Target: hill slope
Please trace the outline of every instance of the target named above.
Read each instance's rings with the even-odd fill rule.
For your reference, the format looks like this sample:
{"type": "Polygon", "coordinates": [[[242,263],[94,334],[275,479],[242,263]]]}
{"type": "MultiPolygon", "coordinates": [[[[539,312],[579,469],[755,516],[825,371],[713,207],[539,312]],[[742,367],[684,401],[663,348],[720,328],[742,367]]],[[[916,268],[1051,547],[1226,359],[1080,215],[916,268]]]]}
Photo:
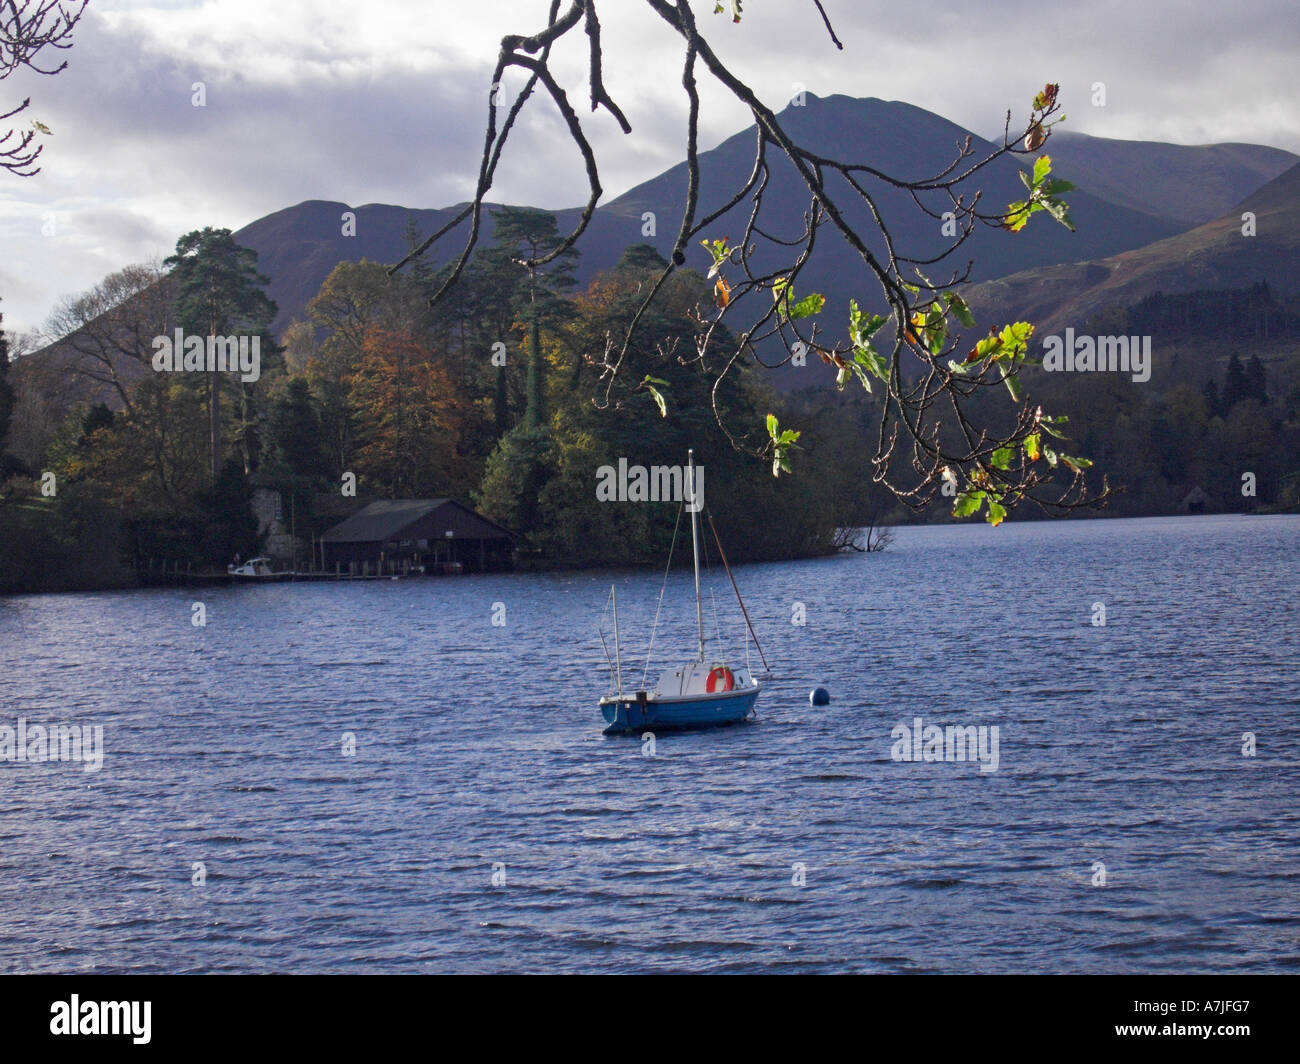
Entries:
{"type": "Polygon", "coordinates": [[[1097,260],[1023,271],[971,287],[965,295],[978,317],[989,322],[1016,317],[1036,322],[1039,336],[1057,333],[1068,326],[1079,328],[1094,314],[1108,305],[1130,305],[1155,292],[1173,293],[1239,287],[1264,279],[1281,295],[1300,293],[1300,167],[1299,163],[1246,198],[1226,215],[1190,230],[1139,248],[1097,260]],[[1242,216],[1246,211],[1255,214],[1256,236],[1244,236],[1242,216]]]}
{"type": "MultiPolygon", "coordinates": [[[[280,306],[277,329],[297,317],[334,265],[343,260],[395,261],[406,252],[402,234],[410,216],[423,236],[453,217],[460,206],[432,211],[376,204],[356,208],[356,237],[343,237],[341,218],[348,205],[311,200],[252,222],[236,234],[237,240],[259,252],[261,269],[272,277],[271,294],[280,306]]],[[[808,95],[805,107],[788,106],[781,116],[794,138],[813,151],[866,161],[902,179],[932,175],[950,162],[957,145],[970,135],[976,154],[991,150],[991,145],[948,120],[906,103],[808,95]]],[[[1030,267],[1101,257],[1146,244],[1185,229],[1185,222],[1138,211],[1083,189],[1071,196],[1077,234],[1052,224],[1033,225],[1018,235],[982,228],[962,250],[956,268],[974,258],[976,279],[992,278],[1030,267]]],[[[664,254],[670,249],[686,194],[686,168],[683,162],[600,207],[581,243],[580,281],[612,265],[627,245],[647,241],[664,254]],[[657,235],[642,236],[643,212],[655,214],[657,235]]],[[[871,298],[861,261],[837,238],[822,240],[803,277],[802,289],[824,291],[835,308],[852,296],[871,298]]],[[[729,138],[701,156],[701,210],[705,213],[723,203],[752,170],[753,128],[729,138]]],[[[885,185],[871,189],[898,245],[922,256],[938,253],[943,243],[937,222],[920,213],[906,193],[885,185]]],[[[792,166],[781,157],[774,161],[765,217],[784,220],[777,235],[794,236],[809,200],[792,166]]],[[[1008,157],[979,175],[988,203],[1002,206],[1021,195],[1017,161],[1008,157]]],[[[718,235],[739,235],[749,204],[740,204],[710,228],[718,235]]],[[[849,202],[845,185],[836,189],[850,221],[864,232],[871,230],[867,208],[849,202]]],[[[466,230],[463,226],[444,238],[431,261],[438,266],[452,258],[466,230]]],[[[562,231],[575,225],[579,210],[556,211],[562,231]]],[[[690,251],[687,264],[702,267],[708,260],[698,245],[690,251]]],[[[492,240],[489,218],[481,240],[492,240]]],[[[1251,170],[1234,179],[1249,182],[1251,170]]]]}
{"type": "Polygon", "coordinates": [[[1111,202],[1194,226],[1218,218],[1254,191],[1300,162],[1296,155],[1281,149],[1252,144],[1230,143],[1190,146],[1144,141],[1113,140],[1066,131],[1063,127],[1053,134],[1050,150],[1058,169],[1081,187],[1111,202]]]}

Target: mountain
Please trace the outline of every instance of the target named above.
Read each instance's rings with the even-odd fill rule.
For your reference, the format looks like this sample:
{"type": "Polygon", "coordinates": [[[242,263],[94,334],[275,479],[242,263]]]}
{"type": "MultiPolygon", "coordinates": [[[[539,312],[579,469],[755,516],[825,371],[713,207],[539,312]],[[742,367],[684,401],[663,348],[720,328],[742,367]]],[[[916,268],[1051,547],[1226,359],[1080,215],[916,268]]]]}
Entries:
{"type": "MultiPolygon", "coordinates": [[[[990,309],[1039,321],[1061,309],[1068,317],[1090,301],[1126,299],[1122,290],[1134,278],[1134,301],[1154,285],[1206,287],[1212,277],[1240,286],[1265,275],[1284,291],[1295,272],[1295,243],[1286,244],[1286,225],[1294,226],[1294,176],[1295,155],[1253,145],[1174,146],[1057,133],[1046,143],[1057,173],[1081,186],[1068,196],[1078,232],[1072,233],[1041,215],[1018,235],[980,226],[945,269],[929,269],[937,279],[974,261],[975,296],[990,309]],[[1207,210],[1222,214],[1241,188],[1259,211],[1259,235],[1250,244],[1234,242],[1232,216],[1186,231],[1207,210]]],[[[237,241],[257,251],[279,309],[275,331],[304,316],[306,305],[339,261],[395,262],[407,252],[404,235],[408,219],[425,236],[455,217],[463,205],[433,210],[374,204],[357,207],[314,199],[260,218],[236,232],[237,241]],[[344,236],[343,214],[355,213],[355,236],[344,236]]],[[[813,152],[865,162],[901,179],[927,177],[946,167],[968,136],[976,159],[994,146],[939,115],[899,101],[806,95],[804,106],[789,105],[780,116],[795,140],[813,152]]],[[[630,244],[649,243],[666,255],[671,248],[687,191],[684,162],[598,207],[582,240],[578,279],[583,282],[614,264],[630,244]],[[643,236],[645,212],[654,213],[656,235],[643,236]]],[[[841,333],[850,297],[869,307],[879,301],[874,285],[856,254],[827,227],[796,285],[799,294],[820,290],[829,300],[823,318],[832,339],[841,333]]],[[[902,254],[933,256],[945,247],[939,222],[920,211],[907,193],[875,180],[869,189],[902,254]]],[[[754,127],[701,154],[700,218],[721,205],[753,170],[754,127]]],[[[770,149],[771,172],[766,191],[767,230],[787,239],[798,236],[809,197],[790,162],[770,149]]],[[[1018,174],[1023,157],[1005,157],[977,174],[988,211],[1000,210],[1024,192],[1018,174]]],[[[51,380],[69,378],[69,345],[58,343],[22,361],[51,380]]],[[[875,224],[843,180],[832,178],[828,189],[857,231],[870,234],[875,224]]],[[[750,208],[746,201],[708,227],[708,236],[741,238],[750,208]]],[[[442,240],[428,261],[440,266],[458,252],[468,227],[464,223],[442,240]]],[[[79,377],[75,398],[118,402],[111,390],[79,377]]],[[[687,265],[703,270],[710,260],[696,242],[687,249],[687,265]]],[[[575,208],[556,212],[561,231],[571,230],[581,213],[575,208]]],[[[479,247],[492,241],[492,218],[485,211],[479,247]]],[[[768,248],[759,250],[759,265],[781,266],[768,248]]],[[[878,236],[867,241],[878,255],[885,250],[878,236]]],[[[803,378],[788,375],[775,383],[798,384],[803,378]]]]}
{"type": "Polygon", "coordinates": [[[1154,293],[1176,294],[1199,290],[1236,288],[1266,279],[1274,291],[1289,295],[1300,292],[1300,163],[1246,197],[1222,217],[1147,246],[1095,260],[1023,271],[971,287],[964,293],[978,319],[989,322],[1020,318],[1036,322],[1038,336],[1057,334],[1067,326],[1081,328],[1091,316],[1109,305],[1129,306],[1154,293]],[[1253,212],[1256,236],[1243,235],[1243,213],[1253,212]]]}
{"type": "MultiPolygon", "coordinates": [[[[280,306],[276,329],[303,315],[305,305],[338,261],[368,259],[394,263],[406,252],[402,233],[410,216],[423,236],[453,218],[461,206],[426,211],[376,203],[352,209],[341,203],[309,201],[262,218],[236,232],[237,240],[259,252],[260,268],[272,277],[270,293],[280,306]],[[356,236],[343,236],[341,215],[350,208],[356,215],[356,236]]],[[[1095,193],[1084,180],[1070,197],[1075,234],[1043,217],[1016,235],[981,226],[953,259],[949,271],[974,258],[973,280],[989,279],[1027,268],[1104,257],[1168,237],[1184,229],[1209,200],[1200,195],[1193,206],[1162,215],[1133,206],[1143,200],[1141,167],[1135,165],[1095,193]]],[[[804,106],[789,105],[780,115],[791,136],[813,152],[864,161],[899,178],[922,178],[949,164],[957,148],[969,135],[976,158],[993,148],[988,142],[940,116],[903,102],[808,95],[804,106]]],[[[683,162],[599,207],[581,243],[580,281],[614,264],[627,245],[646,241],[665,254],[671,249],[686,194],[686,168],[683,162]],[[644,212],[655,214],[656,236],[642,236],[644,212]]],[[[855,253],[827,228],[799,281],[800,291],[823,291],[838,322],[849,297],[873,301],[873,286],[855,253]]],[[[701,155],[700,216],[721,205],[752,171],[755,134],[752,126],[701,155]]],[[[876,181],[869,187],[897,245],[919,258],[938,254],[944,243],[939,222],[919,212],[908,193],[876,181]]],[[[1211,157],[1222,184],[1250,186],[1285,154],[1243,145],[1241,153],[1195,148],[1174,153],[1187,161],[1180,173],[1191,175],[1211,157]]],[[[772,169],[764,215],[784,238],[797,235],[809,198],[791,164],[771,151],[772,169]]],[[[1000,209],[1022,194],[1018,158],[1005,157],[976,176],[991,209],[1000,209]]],[[[855,229],[871,232],[870,214],[841,180],[833,179],[830,187],[855,229]]],[[[1076,159],[1095,158],[1092,170],[1105,171],[1106,152],[1128,152],[1100,138],[1083,138],[1068,147],[1076,159]]],[[[749,208],[746,201],[710,226],[710,235],[740,238],[749,208]]],[[[450,260],[468,228],[463,225],[445,237],[429,260],[436,266],[450,260]]],[[[697,243],[688,250],[688,264],[703,269],[709,260],[697,243]]],[[[562,232],[576,224],[578,208],[556,212],[562,232]]],[[[481,242],[491,242],[491,219],[486,216],[481,242]]],[[[869,241],[875,252],[884,253],[882,240],[869,241]]],[[[927,200],[936,211],[943,206],[933,195],[927,200]]],[[[1057,172],[1072,178],[1068,169],[1058,163],[1057,172]]],[[[1054,150],[1058,133],[1047,144],[1054,150]]]]}
{"type": "Polygon", "coordinates": [[[1052,134],[1049,150],[1057,169],[1077,185],[1113,203],[1194,226],[1218,218],[1247,196],[1300,161],[1290,152],[1266,146],[1236,143],[1187,146],[1145,141],[1112,140],[1059,129],[1052,134]]]}

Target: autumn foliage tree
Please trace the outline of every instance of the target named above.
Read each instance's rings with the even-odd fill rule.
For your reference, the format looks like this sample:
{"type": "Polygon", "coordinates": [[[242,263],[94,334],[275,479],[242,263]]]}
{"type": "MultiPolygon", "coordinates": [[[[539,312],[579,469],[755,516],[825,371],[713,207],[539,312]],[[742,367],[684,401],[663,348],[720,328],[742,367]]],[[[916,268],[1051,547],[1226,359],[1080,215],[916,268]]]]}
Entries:
{"type": "Polygon", "coordinates": [[[372,324],[363,330],[360,361],[349,379],[349,399],[356,421],[359,444],[356,454],[357,471],[368,488],[392,499],[465,494],[478,471],[458,453],[464,404],[447,369],[427,343],[414,332],[372,324]]]}

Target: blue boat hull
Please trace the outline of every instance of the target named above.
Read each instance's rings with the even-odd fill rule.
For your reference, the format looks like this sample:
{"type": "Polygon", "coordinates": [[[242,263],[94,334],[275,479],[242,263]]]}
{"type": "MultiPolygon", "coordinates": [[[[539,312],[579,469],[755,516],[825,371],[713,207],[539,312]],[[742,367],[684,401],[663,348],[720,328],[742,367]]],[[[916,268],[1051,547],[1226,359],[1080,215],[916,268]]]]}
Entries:
{"type": "Polygon", "coordinates": [[[606,735],[633,732],[709,727],[739,723],[750,715],[759,693],[757,689],[728,695],[659,701],[651,700],[641,703],[634,697],[602,700],[601,713],[609,726],[603,731],[606,735]]]}

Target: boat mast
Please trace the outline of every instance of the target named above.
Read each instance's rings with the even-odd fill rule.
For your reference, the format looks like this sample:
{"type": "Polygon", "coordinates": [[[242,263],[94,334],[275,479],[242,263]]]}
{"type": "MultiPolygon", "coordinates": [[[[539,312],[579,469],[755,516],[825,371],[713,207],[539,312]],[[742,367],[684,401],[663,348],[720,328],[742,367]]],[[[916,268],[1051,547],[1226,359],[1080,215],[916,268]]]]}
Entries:
{"type": "Polygon", "coordinates": [[[618,696],[622,698],[621,673],[621,661],[616,593],[616,588],[611,585],[611,598],[613,605],[613,616],[615,647],[615,665],[616,683],[618,696]]]}
{"type": "Polygon", "coordinates": [[[700,590],[698,527],[698,520],[700,501],[695,499],[695,486],[693,448],[688,453],[688,477],[689,507],[691,511],[695,591],[697,611],[698,649],[698,660],[702,663],[705,659],[705,647],[700,590]]]}

